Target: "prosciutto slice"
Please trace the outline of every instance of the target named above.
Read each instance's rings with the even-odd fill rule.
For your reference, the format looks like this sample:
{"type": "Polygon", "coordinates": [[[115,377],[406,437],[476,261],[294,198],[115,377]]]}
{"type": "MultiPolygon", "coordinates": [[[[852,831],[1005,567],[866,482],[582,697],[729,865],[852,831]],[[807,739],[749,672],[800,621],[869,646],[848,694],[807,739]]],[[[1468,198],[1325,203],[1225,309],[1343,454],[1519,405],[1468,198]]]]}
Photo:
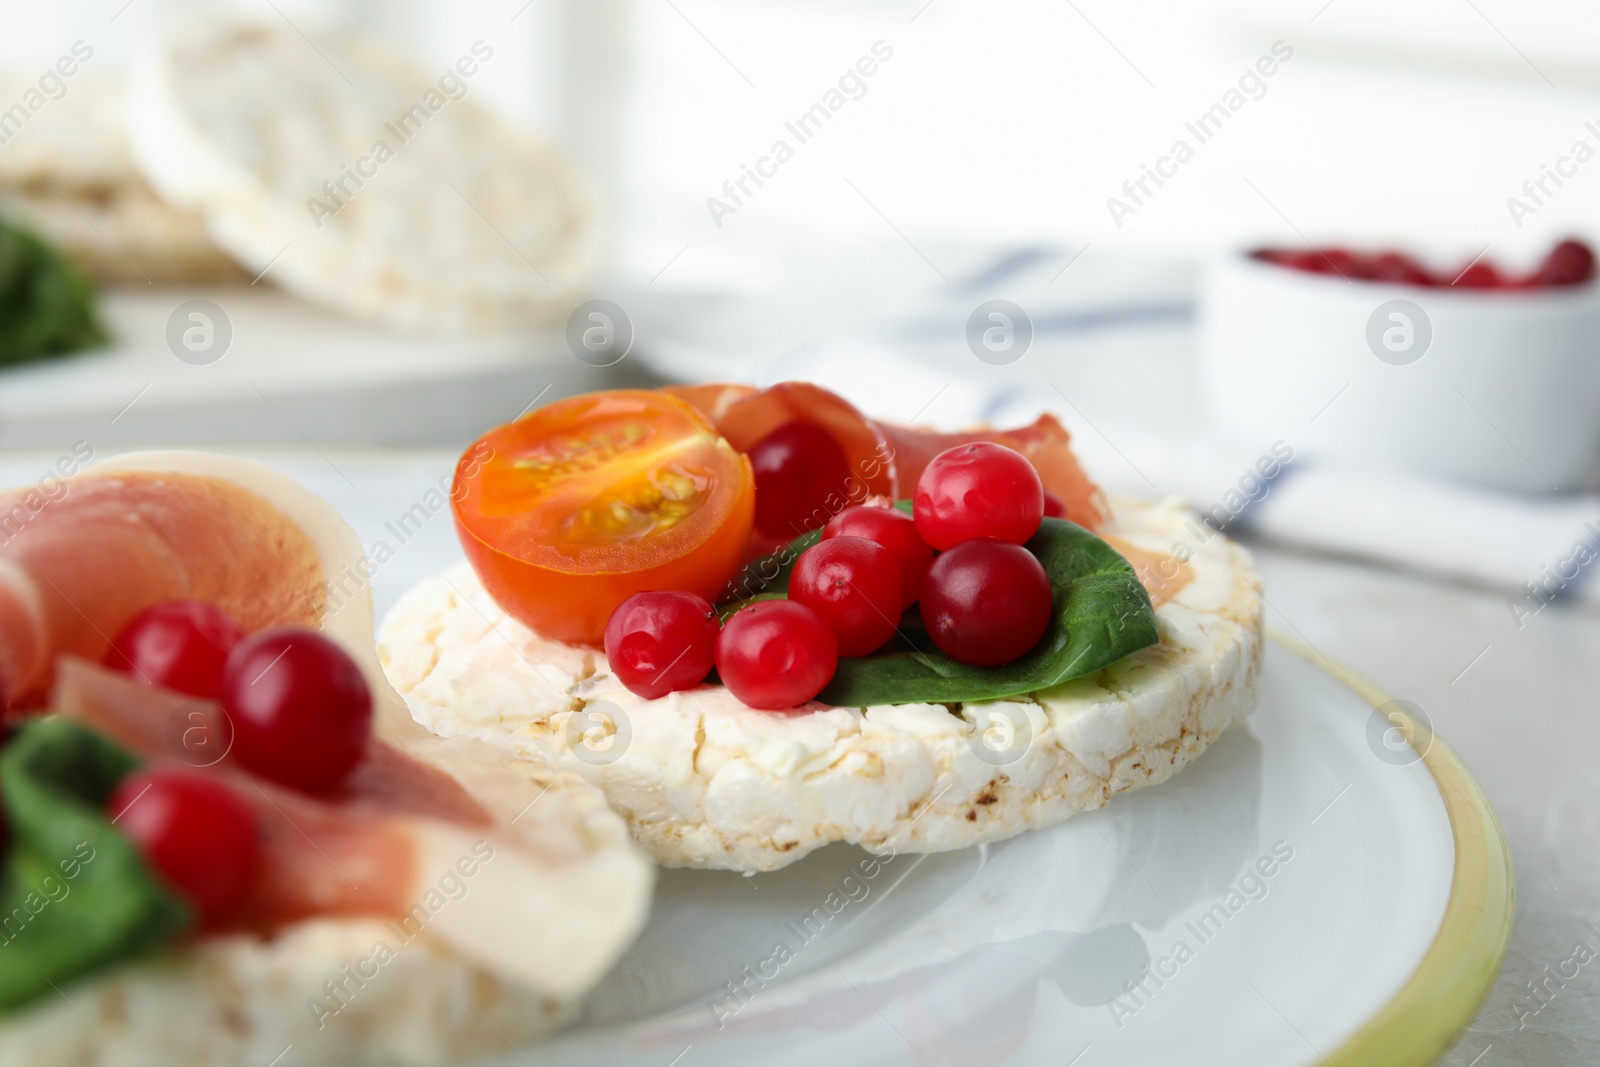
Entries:
{"type": "MultiPolygon", "coordinates": [[[[1101,535],[1130,561],[1157,607],[1171,598],[1193,578],[1187,564],[1105,534],[1112,513],[1099,487],[1090,480],[1070,447],[1070,433],[1053,415],[1044,414],[1027,426],[1009,430],[981,429],[953,434],[870,419],[838,395],[808,382],[783,382],[763,390],[732,383],[669,387],[666,391],[702,411],[736,450],[747,453],[759,440],[790,421],[807,421],[825,428],[840,445],[850,463],[856,483],[846,488],[834,510],[870,494],[908,499],[927,464],[945,449],[976,441],[990,441],[1015,449],[1032,461],[1045,488],[1062,499],[1069,519],[1101,535]]],[[[750,555],[760,557],[781,544],[756,534],[750,555]]]]}
{"type": "Polygon", "coordinates": [[[1070,434],[1053,415],[1041,415],[1032,425],[1011,430],[980,429],[955,434],[870,419],[837,394],[806,382],[783,382],[765,389],[729,384],[670,387],[666,391],[702,411],[736,450],[747,452],[764,437],[790,421],[807,421],[825,428],[839,444],[867,493],[845,493],[856,498],[870,494],[909,499],[923,470],[936,455],[951,447],[976,441],[996,442],[1019,451],[1033,462],[1046,489],[1063,500],[1069,519],[1096,532],[1109,520],[1110,512],[1098,487],[1088,478],[1070,447],[1070,434]]]}
{"type": "Polygon", "coordinates": [[[272,624],[317,625],[325,597],[318,549],[303,530],[255,494],[220,478],[136,470],[98,472],[91,470],[64,483],[64,491],[34,512],[23,506],[21,493],[0,501],[0,513],[11,517],[0,552],[0,681],[13,706],[32,706],[48,691],[54,658],[62,652],[101,659],[116,633],[139,611],[164,599],[193,598],[217,604],[248,631],[272,624]]]}
{"type": "Polygon", "coordinates": [[[221,776],[255,809],[263,838],[263,859],[254,885],[229,926],[269,936],[303,919],[364,916],[391,919],[405,937],[427,935],[495,974],[553,995],[575,995],[598,979],[636,935],[647,913],[653,875],[597,789],[554,767],[510,766],[498,752],[466,738],[438,738],[414,722],[383,674],[375,652],[368,564],[355,535],[332,508],[291,480],[258,464],[199,453],[148,453],[119,457],[67,480],[64,492],[29,516],[0,547],[0,671],[16,706],[50,700],[55,709],[100,731],[156,764],[200,763],[182,738],[196,724],[214,738],[228,737],[218,705],[156,688],[96,665],[113,635],[138,612],[162,600],[185,596],[217,603],[249,630],[280,624],[320,628],[359,664],[375,700],[374,735],[366,757],[338,795],[313,797],[265,782],[222,758],[201,771],[221,776]]]}

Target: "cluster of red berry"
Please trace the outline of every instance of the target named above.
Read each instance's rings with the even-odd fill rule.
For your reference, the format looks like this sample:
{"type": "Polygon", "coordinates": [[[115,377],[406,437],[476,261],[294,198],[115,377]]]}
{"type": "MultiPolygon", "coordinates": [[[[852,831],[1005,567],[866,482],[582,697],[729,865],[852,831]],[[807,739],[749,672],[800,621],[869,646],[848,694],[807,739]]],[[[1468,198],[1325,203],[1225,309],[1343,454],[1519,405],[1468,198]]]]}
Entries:
{"type": "Polygon", "coordinates": [[[1388,251],[1370,254],[1335,248],[1316,250],[1258,249],[1250,253],[1254,258],[1298,270],[1340,276],[1344,278],[1431,287],[1449,287],[1473,289],[1534,289],[1582,284],[1596,277],[1596,256],[1586,243],[1567,239],[1556,245],[1533,272],[1520,276],[1501,271],[1486,259],[1478,259],[1453,272],[1431,272],[1414,258],[1402,252],[1388,251]]]}
{"type": "Polygon", "coordinates": [[[719,627],[717,612],[703,598],[687,592],[643,592],[624,601],[611,616],[604,636],[611,671],[632,693],[651,699],[700,684],[714,666],[727,689],[750,707],[773,710],[797,706],[815,697],[832,680],[839,657],[862,657],[881,649],[895,636],[903,611],[919,601],[921,620],[934,646],[954,660],[977,666],[994,666],[1014,660],[1036,645],[1048,627],[1052,603],[1050,581],[1038,559],[1023,546],[1046,515],[1065,517],[1060,501],[1044,490],[1034,466],[1018,452],[995,443],[960,444],[936,456],[920,476],[909,515],[882,498],[844,509],[827,523],[818,542],[795,559],[786,599],[758,600],[738,609],[719,627]]]}
{"type": "MultiPolygon", "coordinates": [[[[115,639],[105,662],[150,684],[220,703],[232,730],[229,757],[261,778],[310,793],[329,793],[341,786],[365,754],[372,719],[372,697],[359,667],[339,646],[316,632],[295,628],[265,630],[246,637],[236,623],[212,604],[179,600],[154,605],[131,621],[115,639]]],[[[247,889],[258,857],[257,823],[252,808],[218,777],[195,770],[165,767],[137,771],[123,780],[105,805],[108,813],[169,885],[196,907],[204,926],[222,918],[247,889]]],[[[226,739],[207,738],[221,748],[226,739]]]]}

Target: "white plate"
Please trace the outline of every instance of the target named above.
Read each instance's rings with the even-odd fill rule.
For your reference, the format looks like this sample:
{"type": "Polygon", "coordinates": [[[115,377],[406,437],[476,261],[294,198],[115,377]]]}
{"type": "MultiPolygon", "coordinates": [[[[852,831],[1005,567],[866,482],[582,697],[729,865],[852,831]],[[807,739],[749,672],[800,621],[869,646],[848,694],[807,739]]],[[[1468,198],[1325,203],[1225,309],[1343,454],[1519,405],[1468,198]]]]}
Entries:
{"type": "MultiPolygon", "coordinates": [[[[646,933],[590,997],[585,1018],[551,1042],[507,1053],[503,1064],[567,1065],[888,1064],[971,1067],[998,1064],[1251,1064],[1426,1064],[1469,1017],[1497,972],[1510,931],[1513,891],[1508,857],[1487,802],[1445,744],[1400,716],[1414,749],[1394,731],[1384,696],[1279,642],[1269,649],[1259,710],[1180,775],[1162,785],[1117,798],[1105,810],[998,844],[948,854],[878,856],[835,844],[782,871],[746,878],[728,872],[664,871],[646,933]]],[[[449,474],[448,456],[276,456],[278,465],[339,505],[368,546],[386,539],[396,554],[375,576],[380,612],[415,579],[459,559],[447,510],[403,531],[394,525],[449,474]]],[[[26,480],[31,459],[0,464],[12,485],[26,480]]]]}
{"type": "Polygon", "coordinates": [[[1339,679],[1279,643],[1270,649],[1259,711],[1176,779],[1116,800],[1104,811],[994,845],[951,853],[874,858],[854,847],[832,846],[785,870],[748,879],[723,872],[665,871],[645,935],[590,998],[588,1019],[536,1052],[540,1065],[905,1063],[934,1065],[1077,1064],[1298,1065],[1332,1056],[1402,992],[1438,937],[1450,901],[1458,854],[1442,790],[1416,751],[1385,736],[1391,724],[1339,679]]]}

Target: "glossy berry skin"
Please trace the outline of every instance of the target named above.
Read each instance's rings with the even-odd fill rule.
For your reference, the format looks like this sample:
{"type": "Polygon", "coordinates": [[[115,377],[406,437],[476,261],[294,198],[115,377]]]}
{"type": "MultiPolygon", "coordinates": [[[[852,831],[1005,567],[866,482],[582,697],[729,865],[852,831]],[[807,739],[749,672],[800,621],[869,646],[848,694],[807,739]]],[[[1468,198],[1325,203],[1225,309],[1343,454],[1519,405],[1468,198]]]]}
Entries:
{"type": "Polygon", "coordinates": [[[1036,532],[1044,511],[1044,489],[1035,468],[1023,455],[1004,446],[984,441],[960,445],[940,453],[929,463],[918,480],[913,499],[915,524],[926,543],[941,551],[974,537],[991,537],[1021,545],[1036,532]]]}
{"type": "Polygon", "coordinates": [[[899,572],[902,584],[900,602],[900,608],[908,607],[918,599],[924,577],[934,558],[934,551],[922,538],[911,516],[891,506],[868,503],[846,508],[829,521],[823,532],[824,541],[839,537],[860,537],[881,546],[889,552],[899,572]]]}
{"type": "Polygon", "coordinates": [[[959,662],[982,667],[996,666],[1014,660],[1030,650],[1043,637],[1051,618],[1052,600],[1048,578],[1037,558],[1020,545],[988,538],[965,541],[937,557],[930,571],[923,592],[921,614],[931,639],[942,652],[959,662]]]}
{"type": "Polygon", "coordinates": [[[138,614],[117,634],[104,660],[108,667],[129,673],[150,684],[204,698],[217,698],[227,656],[244,635],[236,623],[216,606],[201,601],[173,600],[159,603],[138,614]]]}
{"type": "Polygon", "coordinates": [[[782,710],[813,699],[833,677],[838,657],[835,636],[815,611],[793,600],[758,601],[727,618],[717,641],[716,664],[719,676],[734,696],[750,707],[765,710],[782,710]]]}
{"type": "Polygon", "coordinates": [[[1585,243],[1574,240],[1565,240],[1558,244],[1545,258],[1531,280],[1534,285],[1553,286],[1580,284],[1594,278],[1596,273],[1596,259],[1594,253],[1585,243]]]}
{"type": "Polygon", "coordinates": [[[900,617],[902,588],[900,571],[890,551],[878,544],[861,537],[843,536],[823,540],[799,555],[790,577],[788,598],[813,609],[834,633],[839,657],[864,656],[880,648],[893,636],[900,617]]]}
{"type": "Polygon", "coordinates": [[[313,631],[285,627],[253,634],[234,648],[225,667],[221,699],[235,732],[231,756],[260,776],[310,793],[329,793],[339,787],[365,754],[372,723],[372,695],[358,666],[337,644],[313,631]]]}
{"type": "Polygon", "coordinates": [[[713,668],[719,624],[715,611],[705,599],[691,592],[638,592],[621,603],[612,614],[604,632],[604,646],[611,671],[629,691],[647,700],[699,685],[713,668]]]}
{"type": "Polygon", "coordinates": [[[239,794],[215,778],[188,771],[150,770],[135,772],[121,782],[106,803],[105,811],[118,830],[131,840],[159,877],[196,909],[202,928],[214,925],[239,900],[250,883],[259,853],[255,815],[239,794]]]}
{"type": "Polygon", "coordinates": [[[756,488],[755,527],[763,535],[787,541],[826,524],[828,496],[845,492],[851,471],[843,449],[827,431],[813,423],[793,421],[778,428],[756,443],[748,452],[756,488]]]}
{"type": "Polygon", "coordinates": [[[1069,518],[1065,504],[1057,495],[1046,490],[1044,494],[1044,516],[1054,518],[1065,519],[1069,518]]]}

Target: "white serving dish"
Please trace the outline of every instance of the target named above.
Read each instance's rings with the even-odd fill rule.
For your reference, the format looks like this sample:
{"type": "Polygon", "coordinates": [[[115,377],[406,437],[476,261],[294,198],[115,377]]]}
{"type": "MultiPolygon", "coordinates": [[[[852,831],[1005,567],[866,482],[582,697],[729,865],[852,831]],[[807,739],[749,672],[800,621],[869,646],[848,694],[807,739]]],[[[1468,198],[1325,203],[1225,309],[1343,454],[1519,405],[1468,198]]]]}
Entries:
{"type": "Polygon", "coordinates": [[[1297,271],[1235,253],[1210,265],[1203,276],[1200,305],[1201,378],[1210,419],[1228,436],[1267,449],[1278,440],[1294,446],[1297,455],[1326,456],[1532,494],[1600,488],[1600,283],[1533,291],[1448,290],[1373,282],[1297,271]]]}
{"type": "MultiPolygon", "coordinates": [[[[1415,706],[1393,701],[1340,668],[1278,639],[1267,651],[1258,710],[1171,781],[1116,798],[1105,809],[1002,842],[947,853],[883,855],[870,878],[860,873],[868,852],[839,843],[780,871],[746,878],[730,871],[662,871],[647,928],[566,1030],[537,1045],[508,1047],[483,1067],[715,1067],[883,1064],[898,1067],[1084,1067],[1181,1063],[1189,1067],[1424,1067],[1475,1013],[1505,956],[1516,900],[1509,847],[1478,785],[1415,706]],[[792,925],[830,914],[819,935],[798,937],[792,925]],[[780,967],[766,965],[780,940],[794,951],[780,967]]],[[[446,509],[398,540],[393,521],[449,479],[455,454],[301,449],[253,453],[333,502],[369,548],[383,541],[393,552],[372,576],[380,616],[412,583],[462,560],[446,509]]],[[[51,461],[51,453],[0,456],[0,485],[24,485],[51,461]]],[[[462,1011],[481,1010],[466,987],[462,1011]]]]}

